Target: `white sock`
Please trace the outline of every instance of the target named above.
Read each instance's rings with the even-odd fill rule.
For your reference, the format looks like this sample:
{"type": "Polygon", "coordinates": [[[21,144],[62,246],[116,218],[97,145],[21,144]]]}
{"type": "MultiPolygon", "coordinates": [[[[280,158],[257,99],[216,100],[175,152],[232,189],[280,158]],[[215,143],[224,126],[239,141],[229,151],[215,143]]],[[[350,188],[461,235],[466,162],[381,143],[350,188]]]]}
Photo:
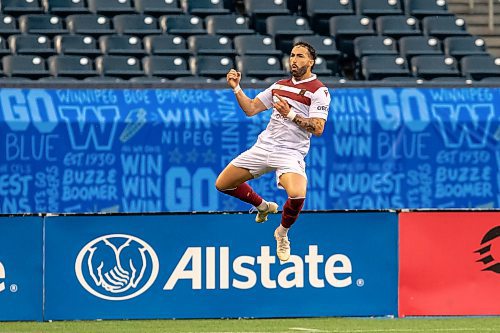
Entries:
{"type": "Polygon", "coordinates": [[[264,211],[268,209],[269,208],[268,205],[267,201],[266,201],[263,199],[262,203],[257,206],[256,208],[260,211],[264,211]]]}
{"type": "Polygon", "coordinates": [[[286,237],[288,232],[289,228],[286,228],[280,224],[277,229],[277,232],[278,236],[282,237],[286,237]]]}

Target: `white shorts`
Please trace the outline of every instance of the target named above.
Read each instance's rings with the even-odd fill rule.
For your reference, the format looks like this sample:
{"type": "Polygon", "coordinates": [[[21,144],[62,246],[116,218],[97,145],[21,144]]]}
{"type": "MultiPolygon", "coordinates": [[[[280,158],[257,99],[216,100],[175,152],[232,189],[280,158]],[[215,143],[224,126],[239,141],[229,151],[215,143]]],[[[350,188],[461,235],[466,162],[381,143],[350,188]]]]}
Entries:
{"type": "Polygon", "coordinates": [[[301,153],[287,149],[283,149],[279,151],[273,152],[265,150],[259,147],[254,146],[238,156],[230,162],[234,166],[246,169],[252,174],[254,178],[257,178],[268,172],[275,171],[276,175],[276,183],[279,188],[284,188],[280,185],[279,180],[280,176],[286,173],[294,173],[302,175],[307,180],[307,176],[305,170],[305,162],[301,153]]]}

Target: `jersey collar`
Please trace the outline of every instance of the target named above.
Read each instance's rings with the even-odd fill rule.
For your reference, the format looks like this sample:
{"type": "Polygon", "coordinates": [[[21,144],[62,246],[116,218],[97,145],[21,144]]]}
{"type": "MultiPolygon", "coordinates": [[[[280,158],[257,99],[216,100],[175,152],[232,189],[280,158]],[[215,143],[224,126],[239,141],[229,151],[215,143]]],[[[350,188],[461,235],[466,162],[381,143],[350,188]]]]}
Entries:
{"type": "Polygon", "coordinates": [[[311,77],[308,78],[300,81],[296,81],[292,75],[292,82],[294,85],[307,82],[311,81],[316,79],[316,74],[312,74],[311,77]]]}

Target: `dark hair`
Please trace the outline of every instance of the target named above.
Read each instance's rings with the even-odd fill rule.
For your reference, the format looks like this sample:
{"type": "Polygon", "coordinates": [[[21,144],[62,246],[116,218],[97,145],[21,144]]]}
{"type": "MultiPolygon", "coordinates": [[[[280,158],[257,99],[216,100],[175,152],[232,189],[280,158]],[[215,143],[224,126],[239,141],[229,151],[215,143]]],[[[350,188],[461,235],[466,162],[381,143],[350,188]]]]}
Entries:
{"type": "Polygon", "coordinates": [[[298,46],[303,47],[307,49],[311,57],[314,61],[313,65],[310,67],[313,68],[317,57],[315,48],[310,44],[304,41],[299,41],[295,43],[294,42],[292,49],[298,46]]]}

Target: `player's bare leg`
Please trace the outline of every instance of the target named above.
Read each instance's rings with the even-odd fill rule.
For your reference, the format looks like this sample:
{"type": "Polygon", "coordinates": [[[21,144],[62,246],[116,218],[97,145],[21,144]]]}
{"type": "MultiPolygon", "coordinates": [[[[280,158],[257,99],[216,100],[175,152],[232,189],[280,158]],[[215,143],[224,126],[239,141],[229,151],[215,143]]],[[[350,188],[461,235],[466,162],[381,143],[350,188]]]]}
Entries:
{"type": "Polygon", "coordinates": [[[273,202],[267,202],[255,192],[253,190],[246,182],[251,179],[253,179],[253,175],[246,169],[229,164],[220,174],[217,179],[215,185],[218,190],[226,194],[233,196],[256,207],[258,212],[255,220],[259,223],[265,222],[269,213],[278,213],[278,205],[273,202]]]}
{"type": "Polygon", "coordinates": [[[288,194],[288,198],[283,208],[281,223],[275,231],[274,236],[277,242],[277,256],[282,261],[287,261],[290,256],[290,243],[288,239],[288,231],[291,226],[297,219],[303,206],[307,189],[307,179],[302,175],[295,173],[286,173],[280,176],[280,184],[284,187],[288,194]]]}

